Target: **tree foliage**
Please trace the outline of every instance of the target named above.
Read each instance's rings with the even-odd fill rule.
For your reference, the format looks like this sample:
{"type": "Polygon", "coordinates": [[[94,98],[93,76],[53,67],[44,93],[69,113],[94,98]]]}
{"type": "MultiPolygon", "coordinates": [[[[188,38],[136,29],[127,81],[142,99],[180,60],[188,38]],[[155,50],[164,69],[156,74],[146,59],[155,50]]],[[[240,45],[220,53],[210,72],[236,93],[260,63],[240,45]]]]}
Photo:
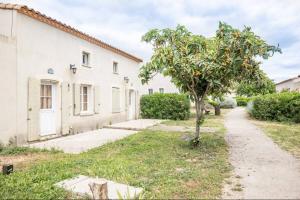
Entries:
{"type": "Polygon", "coordinates": [[[174,29],[152,29],[143,36],[142,40],[153,45],[153,54],[150,61],[141,67],[140,76],[142,83],[146,83],[157,73],[161,73],[165,76],[171,77],[171,81],[183,92],[188,93],[195,102],[196,108],[196,122],[195,143],[199,143],[200,123],[203,116],[203,104],[205,96],[210,95],[217,95],[229,92],[235,82],[240,82],[245,79],[253,81],[259,79],[259,69],[260,63],[254,58],[259,57],[266,59],[273,55],[277,51],[281,51],[278,47],[269,45],[263,40],[252,32],[250,27],[246,27],[241,31],[232,27],[225,23],[220,22],[215,37],[207,38],[201,35],[194,34],[189,31],[183,26],[179,25],[174,29]]]}
{"type": "Polygon", "coordinates": [[[259,95],[261,94],[262,95],[274,93],[276,92],[276,88],[274,82],[270,79],[262,72],[259,80],[257,81],[243,81],[239,84],[238,84],[236,92],[237,92],[237,95],[241,96],[245,96],[249,97],[259,95]]]}

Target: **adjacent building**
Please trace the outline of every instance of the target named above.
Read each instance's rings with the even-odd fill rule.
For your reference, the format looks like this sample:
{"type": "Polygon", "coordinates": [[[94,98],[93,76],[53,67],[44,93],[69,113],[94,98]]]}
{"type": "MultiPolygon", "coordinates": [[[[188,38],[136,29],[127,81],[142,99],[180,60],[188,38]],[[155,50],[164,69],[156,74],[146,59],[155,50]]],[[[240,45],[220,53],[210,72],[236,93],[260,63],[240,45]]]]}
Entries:
{"type": "Polygon", "coordinates": [[[171,78],[169,77],[164,77],[163,75],[159,74],[158,74],[152,78],[148,83],[149,84],[142,85],[141,93],[144,94],[163,93],[179,93],[179,91],[175,85],[171,82],[171,78]]]}
{"type": "Polygon", "coordinates": [[[294,77],[280,82],[276,84],[276,91],[279,92],[283,91],[284,90],[292,91],[296,91],[300,92],[300,75],[296,76],[298,77],[294,77]]]}
{"type": "Polygon", "coordinates": [[[0,88],[1,92],[0,105],[1,110],[0,121],[0,141],[6,144],[9,140],[19,144],[77,133],[102,127],[103,125],[126,120],[137,119],[139,111],[139,100],[141,85],[138,75],[141,59],[92,37],[69,26],[25,6],[6,4],[0,4],[0,88]]]}

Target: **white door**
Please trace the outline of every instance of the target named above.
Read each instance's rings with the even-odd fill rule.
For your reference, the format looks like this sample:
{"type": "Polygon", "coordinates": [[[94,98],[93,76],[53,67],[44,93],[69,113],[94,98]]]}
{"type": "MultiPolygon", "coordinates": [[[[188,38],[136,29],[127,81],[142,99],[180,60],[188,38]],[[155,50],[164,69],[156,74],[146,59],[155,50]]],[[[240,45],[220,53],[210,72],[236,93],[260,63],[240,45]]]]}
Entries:
{"type": "Polygon", "coordinates": [[[129,103],[128,101],[129,111],[128,109],[129,120],[131,120],[135,119],[135,104],[136,106],[135,99],[135,94],[134,90],[130,90],[129,93],[129,103]]]}
{"type": "Polygon", "coordinates": [[[55,84],[47,83],[43,83],[41,84],[40,93],[40,131],[41,136],[47,136],[45,135],[55,134],[56,132],[56,105],[55,98],[56,100],[56,86],[55,84]]]}

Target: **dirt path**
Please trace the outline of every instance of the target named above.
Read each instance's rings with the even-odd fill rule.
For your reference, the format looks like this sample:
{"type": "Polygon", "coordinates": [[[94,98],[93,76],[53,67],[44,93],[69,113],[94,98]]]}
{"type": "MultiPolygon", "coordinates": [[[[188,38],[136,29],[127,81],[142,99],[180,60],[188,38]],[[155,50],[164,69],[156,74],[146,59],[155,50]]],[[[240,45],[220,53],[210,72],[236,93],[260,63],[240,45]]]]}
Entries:
{"type": "Polygon", "coordinates": [[[255,198],[274,199],[300,199],[300,161],[298,160],[288,153],[282,150],[258,128],[247,119],[245,110],[241,108],[236,108],[226,115],[225,125],[227,129],[226,141],[228,141],[230,148],[230,161],[234,168],[234,175],[227,183],[224,188],[223,197],[228,199],[237,198],[251,199],[255,198]]]}

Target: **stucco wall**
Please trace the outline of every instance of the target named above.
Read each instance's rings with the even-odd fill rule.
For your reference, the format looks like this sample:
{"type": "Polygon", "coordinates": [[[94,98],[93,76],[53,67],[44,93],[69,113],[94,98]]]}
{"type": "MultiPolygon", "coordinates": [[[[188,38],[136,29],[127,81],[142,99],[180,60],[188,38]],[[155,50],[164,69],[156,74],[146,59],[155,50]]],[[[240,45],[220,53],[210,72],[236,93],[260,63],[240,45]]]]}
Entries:
{"type": "Polygon", "coordinates": [[[172,83],[169,77],[164,77],[163,75],[159,74],[157,74],[157,75],[153,77],[153,79],[149,81],[149,83],[142,86],[142,94],[149,94],[148,89],[153,89],[153,92],[159,92],[159,88],[163,88],[164,89],[164,93],[177,93],[179,92],[175,85],[172,83]]]}
{"type": "MultiPolygon", "coordinates": [[[[83,83],[100,86],[100,98],[101,104],[100,113],[86,116],[77,116],[71,115],[70,120],[74,133],[95,129],[109,123],[119,121],[126,120],[125,103],[125,91],[124,76],[129,77],[129,87],[139,92],[140,88],[140,83],[137,76],[138,74],[139,63],[107,50],[48,25],[21,14],[18,14],[17,25],[17,59],[13,58],[11,60],[17,63],[17,67],[18,71],[10,71],[10,76],[17,75],[18,82],[17,87],[18,95],[17,104],[10,102],[9,105],[14,104],[17,110],[18,117],[17,126],[13,126],[11,122],[5,129],[12,127],[16,127],[15,133],[21,142],[25,142],[27,137],[27,129],[28,122],[27,118],[28,104],[28,81],[29,77],[43,78],[57,80],[61,82],[66,81],[72,84],[75,83],[79,84],[83,83]],[[121,95],[121,113],[112,114],[112,87],[119,87],[121,95]],[[91,60],[90,68],[81,66],[81,57],[82,51],[90,52],[91,60]],[[113,74],[113,61],[118,62],[119,70],[119,74],[113,74]],[[74,74],[69,69],[70,64],[75,64],[78,73],[74,74]],[[48,74],[47,72],[50,67],[54,70],[54,74],[48,74]]],[[[60,91],[56,99],[59,106],[62,98],[60,91]]],[[[58,110],[57,117],[57,124],[61,122],[60,113],[58,110]]],[[[61,127],[57,126],[57,132],[60,132],[61,127]]],[[[7,47],[0,48],[7,51],[7,47]]]]}
{"type": "Polygon", "coordinates": [[[285,89],[289,89],[291,91],[299,91],[300,93],[300,78],[298,78],[285,82],[281,83],[276,85],[276,91],[279,92],[285,89]]]}
{"type": "Polygon", "coordinates": [[[16,132],[16,123],[17,119],[16,104],[17,99],[16,90],[16,76],[17,72],[16,63],[16,46],[15,29],[14,22],[16,15],[15,11],[8,10],[0,10],[0,62],[0,89],[1,93],[0,98],[0,108],[1,112],[0,119],[0,142],[5,143],[9,141],[10,137],[13,137],[16,132]]]}

